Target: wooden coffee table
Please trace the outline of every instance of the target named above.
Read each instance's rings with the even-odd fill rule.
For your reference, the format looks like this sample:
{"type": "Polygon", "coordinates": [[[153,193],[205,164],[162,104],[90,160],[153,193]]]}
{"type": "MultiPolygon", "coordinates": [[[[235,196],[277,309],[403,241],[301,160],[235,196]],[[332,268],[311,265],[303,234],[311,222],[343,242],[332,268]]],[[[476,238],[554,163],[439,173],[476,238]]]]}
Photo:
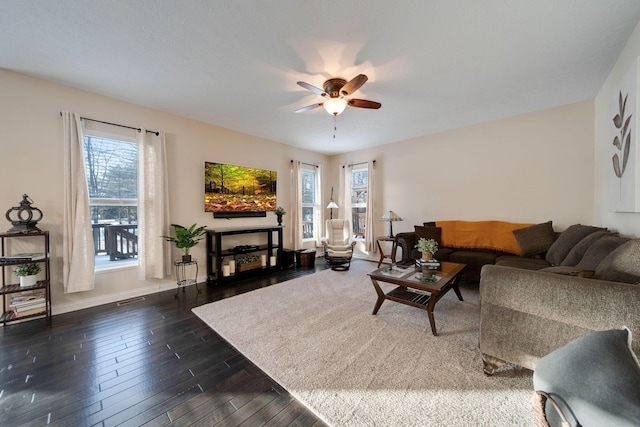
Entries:
{"type": "Polygon", "coordinates": [[[459,286],[460,277],[466,265],[458,263],[442,262],[439,270],[431,270],[432,277],[429,277],[429,272],[410,267],[406,269],[395,268],[391,270],[387,267],[376,270],[368,274],[378,295],[377,301],[372,314],[376,314],[385,300],[393,301],[422,309],[427,311],[433,335],[437,335],[434,316],[433,312],[436,304],[452,287],[459,300],[463,301],[459,286]],[[398,287],[385,294],[382,290],[378,282],[385,282],[398,285],[398,287]]]}

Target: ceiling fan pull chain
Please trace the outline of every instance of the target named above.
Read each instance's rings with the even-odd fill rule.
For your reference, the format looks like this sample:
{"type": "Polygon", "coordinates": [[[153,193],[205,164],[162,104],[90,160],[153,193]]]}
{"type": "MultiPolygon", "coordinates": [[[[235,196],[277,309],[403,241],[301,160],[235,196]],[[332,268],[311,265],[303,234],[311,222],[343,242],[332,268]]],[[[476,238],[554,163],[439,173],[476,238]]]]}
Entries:
{"type": "Polygon", "coordinates": [[[334,115],[334,132],[333,136],[334,140],[336,138],[337,124],[337,115],[334,115]]]}

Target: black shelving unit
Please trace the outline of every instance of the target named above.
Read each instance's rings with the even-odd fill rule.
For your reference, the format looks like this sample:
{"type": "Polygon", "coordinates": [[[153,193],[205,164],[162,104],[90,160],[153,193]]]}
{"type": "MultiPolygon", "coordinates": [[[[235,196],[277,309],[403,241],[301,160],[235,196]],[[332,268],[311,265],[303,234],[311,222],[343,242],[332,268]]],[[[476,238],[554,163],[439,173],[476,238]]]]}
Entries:
{"type": "Polygon", "coordinates": [[[214,230],[207,230],[206,236],[207,256],[207,284],[216,284],[234,280],[263,272],[281,268],[280,263],[280,253],[282,246],[282,226],[268,226],[264,227],[227,228],[214,230]],[[241,255],[263,254],[267,256],[267,265],[264,267],[256,268],[251,270],[240,272],[236,262],[236,272],[226,277],[222,276],[222,267],[224,258],[227,257],[235,259],[241,255]],[[262,235],[266,237],[266,244],[262,242],[264,238],[260,239],[261,243],[253,245],[248,249],[239,250],[235,247],[225,247],[223,241],[224,237],[251,234],[257,235],[255,241],[262,235]],[[269,261],[272,256],[276,256],[277,266],[271,266],[269,261]]]}
{"type": "Polygon", "coordinates": [[[41,238],[43,241],[43,250],[44,258],[35,260],[0,261],[0,267],[2,270],[2,286],[0,289],[0,296],[2,299],[3,310],[0,316],[0,323],[5,324],[12,322],[35,318],[44,317],[50,326],[52,320],[51,305],[50,276],[50,254],[49,231],[34,231],[36,232],[12,233],[0,233],[0,254],[3,258],[12,254],[8,252],[7,244],[10,239],[41,238]],[[25,292],[33,291],[44,290],[46,305],[39,312],[18,317],[14,313],[9,306],[11,298],[25,292]],[[45,279],[37,282],[35,286],[22,287],[18,284],[13,283],[12,280],[16,280],[12,273],[15,266],[22,265],[32,263],[42,263],[45,274],[45,279]]]}

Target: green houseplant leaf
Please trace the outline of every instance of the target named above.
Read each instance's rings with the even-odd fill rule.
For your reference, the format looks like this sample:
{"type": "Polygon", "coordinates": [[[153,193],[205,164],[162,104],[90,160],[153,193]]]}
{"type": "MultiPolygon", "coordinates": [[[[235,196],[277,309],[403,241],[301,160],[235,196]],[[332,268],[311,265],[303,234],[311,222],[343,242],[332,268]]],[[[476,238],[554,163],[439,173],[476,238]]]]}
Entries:
{"type": "Polygon", "coordinates": [[[14,273],[15,275],[19,277],[24,276],[30,276],[38,274],[41,270],[41,268],[38,264],[32,263],[28,263],[30,264],[25,264],[19,265],[15,268],[14,273]]]}
{"type": "Polygon", "coordinates": [[[206,226],[202,226],[198,227],[195,223],[188,228],[178,224],[170,224],[174,229],[175,236],[161,236],[167,241],[174,243],[176,247],[183,250],[185,255],[189,255],[191,248],[197,245],[206,233],[206,226]]]}
{"type": "Polygon", "coordinates": [[[436,240],[434,239],[430,239],[420,238],[415,246],[420,252],[429,252],[433,255],[438,249],[438,245],[436,240]]]}

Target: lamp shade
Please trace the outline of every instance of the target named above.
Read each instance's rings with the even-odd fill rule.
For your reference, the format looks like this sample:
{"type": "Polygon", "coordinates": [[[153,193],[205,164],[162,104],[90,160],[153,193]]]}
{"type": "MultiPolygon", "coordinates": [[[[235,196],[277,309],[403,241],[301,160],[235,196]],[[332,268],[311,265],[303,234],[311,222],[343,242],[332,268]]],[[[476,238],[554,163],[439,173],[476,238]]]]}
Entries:
{"type": "Polygon", "coordinates": [[[323,106],[328,113],[336,116],[342,113],[346,107],[347,103],[343,98],[330,98],[323,103],[323,106]]]}
{"type": "Polygon", "coordinates": [[[389,212],[380,218],[380,221],[394,222],[395,221],[403,221],[403,219],[394,212],[393,211],[389,211],[389,212]]]}
{"type": "Polygon", "coordinates": [[[336,203],[335,201],[331,200],[329,204],[327,206],[328,209],[336,208],[340,208],[339,207],[336,203]]]}

